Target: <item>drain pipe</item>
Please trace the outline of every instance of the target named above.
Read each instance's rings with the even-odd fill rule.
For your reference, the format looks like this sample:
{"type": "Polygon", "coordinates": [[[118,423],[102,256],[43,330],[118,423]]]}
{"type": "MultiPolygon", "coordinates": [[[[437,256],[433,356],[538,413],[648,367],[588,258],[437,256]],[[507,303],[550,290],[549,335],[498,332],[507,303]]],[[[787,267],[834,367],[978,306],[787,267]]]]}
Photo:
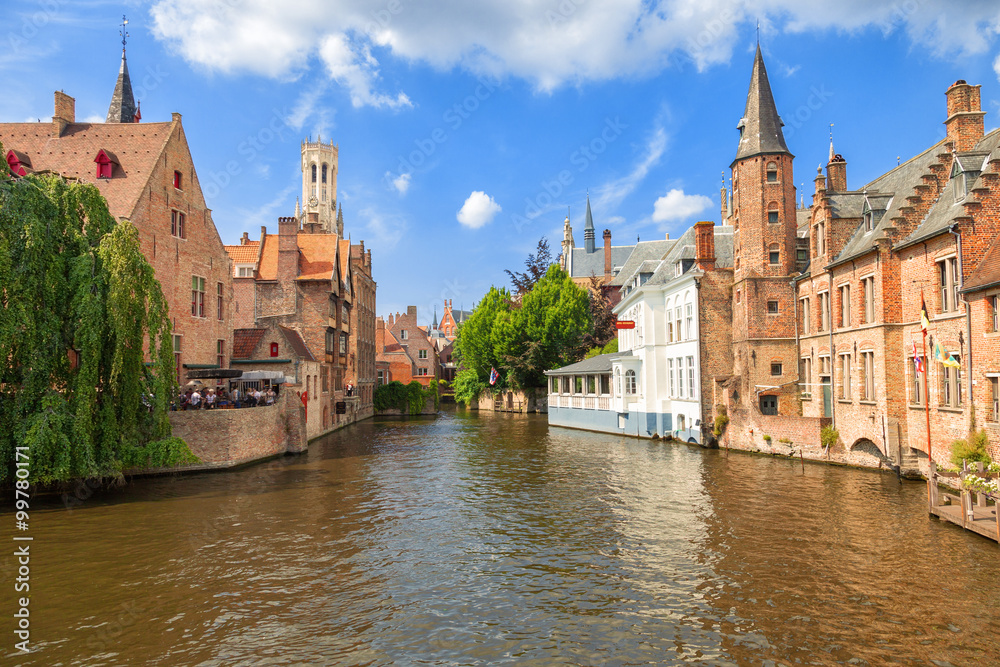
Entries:
{"type": "Polygon", "coordinates": [[[970,431],[975,429],[975,409],[973,389],[973,372],[971,305],[963,292],[964,284],[964,271],[961,232],[957,224],[953,224],[948,231],[955,237],[957,248],[957,258],[959,278],[959,287],[957,291],[965,306],[966,322],[966,337],[969,347],[967,358],[967,377],[968,389],[967,398],[970,408],[970,431]]]}
{"type": "Polygon", "coordinates": [[[828,273],[830,280],[829,280],[827,304],[827,322],[829,334],[830,368],[830,376],[831,380],[830,391],[831,423],[832,428],[836,429],[836,369],[837,367],[833,336],[833,328],[832,305],[833,287],[832,274],[828,273]]]}

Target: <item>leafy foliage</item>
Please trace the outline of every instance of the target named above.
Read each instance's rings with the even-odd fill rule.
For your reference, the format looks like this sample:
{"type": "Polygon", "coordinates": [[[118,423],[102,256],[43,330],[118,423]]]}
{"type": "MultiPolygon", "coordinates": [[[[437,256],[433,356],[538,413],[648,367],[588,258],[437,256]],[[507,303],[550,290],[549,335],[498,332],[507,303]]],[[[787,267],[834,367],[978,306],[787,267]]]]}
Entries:
{"type": "Polygon", "coordinates": [[[829,424],[821,429],[821,443],[823,447],[829,450],[836,446],[836,445],[839,440],[839,431],[829,424]]]}
{"type": "Polygon", "coordinates": [[[460,329],[455,344],[456,355],[462,368],[455,381],[455,399],[464,403],[474,402],[483,392],[543,387],[546,383],[545,371],[579,359],[583,339],[590,327],[587,291],[573,283],[569,275],[557,265],[552,265],[516,306],[507,290],[492,287],[460,329]],[[495,385],[488,385],[489,373],[494,367],[501,374],[495,385]]]}
{"type": "Polygon", "coordinates": [[[618,346],[618,341],[617,336],[607,343],[602,350],[602,354],[616,353],[619,351],[618,346]]]}
{"type": "Polygon", "coordinates": [[[588,288],[589,308],[592,329],[585,335],[584,342],[587,347],[602,347],[611,341],[617,339],[616,321],[617,317],[614,313],[610,298],[610,289],[605,289],[596,275],[591,275],[588,288]]]}
{"type": "Polygon", "coordinates": [[[152,269],[141,252],[137,229],[129,222],[115,222],[97,188],[48,175],[14,179],[0,176],[0,391],[0,455],[7,464],[0,468],[0,480],[8,479],[13,472],[14,446],[29,446],[31,482],[48,482],[82,478],[117,477],[128,467],[166,466],[193,458],[185,443],[171,436],[167,408],[175,390],[171,328],[167,304],[152,269]]]}
{"type": "Polygon", "coordinates": [[[722,436],[730,421],[726,407],[723,403],[716,405],[716,416],[714,422],[713,433],[717,438],[722,436]]]}
{"type": "Polygon", "coordinates": [[[525,262],[526,272],[514,272],[504,269],[510,279],[516,295],[523,295],[531,291],[534,286],[545,274],[552,261],[551,253],[547,239],[542,236],[537,245],[536,252],[529,255],[525,262]]]}
{"type": "MultiPolygon", "coordinates": [[[[405,385],[399,381],[395,381],[376,387],[373,397],[373,404],[376,412],[384,412],[394,409],[398,410],[403,414],[415,415],[420,413],[423,409],[427,399],[437,394],[436,384],[432,380],[432,386],[425,389],[418,380],[414,380],[405,385]]],[[[438,403],[435,399],[435,409],[438,403]]]]}
{"type": "Polygon", "coordinates": [[[958,467],[962,466],[963,461],[968,461],[969,463],[982,462],[988,465],[991,461],[987,448],[988,440],[988,436],[985,430],[979,430],[970,434],[967,440],[957,440],[953,442],[951,449],[951,462],[958,467]]]}

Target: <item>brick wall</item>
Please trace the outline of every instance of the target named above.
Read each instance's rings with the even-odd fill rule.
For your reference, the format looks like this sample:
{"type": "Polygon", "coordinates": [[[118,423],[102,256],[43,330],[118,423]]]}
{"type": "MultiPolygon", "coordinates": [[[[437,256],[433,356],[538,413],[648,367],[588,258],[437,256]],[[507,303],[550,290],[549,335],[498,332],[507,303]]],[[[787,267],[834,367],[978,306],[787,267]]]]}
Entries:
{"type": "Polygon", "coordinates": [[[286,453],[304,452],[307,446],[304,410],[295,392],[284,391],[274,406],[229,410],[207,410],[172,412],[170,418],[173,435],[184,440],[195,455],[201,459],[202,463],[182,468],[190,469],[229,467],[286,453]]]}

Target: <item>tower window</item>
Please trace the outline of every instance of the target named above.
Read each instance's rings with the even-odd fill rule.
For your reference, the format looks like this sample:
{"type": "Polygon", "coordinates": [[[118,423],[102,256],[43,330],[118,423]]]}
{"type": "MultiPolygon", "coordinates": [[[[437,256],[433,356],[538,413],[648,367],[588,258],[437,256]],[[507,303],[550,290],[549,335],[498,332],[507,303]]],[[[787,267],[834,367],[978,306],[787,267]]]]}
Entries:
{"type": "Polygon", "coordinates": [[[777,202],[770,202],[768,205],[768,223],[779,223],[779,215],[778,206],[777,202]]]}
{"type": "Polygon", "coordinates": [[[769,248],[769,264],[775,266],[780,264],[780,252],[778,244],[771,244],[769,248]]]}
{"type": "Polygon", "coordinates": [[[324,163],[322,166],[321,179],[323,179],[320,181],[324,184],[328,183],[327,182],[327,178],[328,168],[327,164],[324,163]]]}
{"type": "Polygon", "coordinates": [[[779,314],[778,301],[776,300],[769,300],[767,303],[767,310],[768,314],[779,314]]]}
{"type": "Polygon", "coordinates": [[[766,181],[770,183],[775,183],[778,179],[778,169],[776,163],[772,162],[767,164],[766,171],[766,181]]]}
{"type": "Polygon", "coordinates": [[[317,178],[317,169],[316,165],[312,165],[311,170],[311,181],[316,184],[317,178]]]}

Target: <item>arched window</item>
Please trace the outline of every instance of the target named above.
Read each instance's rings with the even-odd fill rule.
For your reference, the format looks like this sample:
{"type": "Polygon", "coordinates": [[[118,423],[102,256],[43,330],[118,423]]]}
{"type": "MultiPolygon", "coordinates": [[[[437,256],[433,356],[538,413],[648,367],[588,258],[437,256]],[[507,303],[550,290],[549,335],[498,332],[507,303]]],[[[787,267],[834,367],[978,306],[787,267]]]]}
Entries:
{"type": "Polygon", "coordinates": [[[325,162],[322,166],[321,177],[321,182],[324,184],[328,183],[327,182],[328,165],[325,162]]]}
{"type": "Polygon", "coordinates": [[[779,213],[778,206],[777,202],[772,201],[768,205],[768,223],[779,223],[779,213]]]}
{"type": "Polygon", "coordinates": [[[776,266],[780,264],[780,253],[779,244],[775,243],[771,243],[769,247],[769,265],[776,266]]]}
{"type": "Polygon", "coordinates": [[[774,183],[778,181],[778,169],[777,164],[773,162],[769,162],[766,167],[766,181],[769,183],[774,183]]]}
{"type": "Polygon", "coordinates": [[[634,395],[636,392],[636,376],[635,371],[631,370],[627,370],[625,374],[625,390],[626,394],[634,395]]]}
{"type": "Polygon", "coordinates": [[[316,183],[317,179],[317,168],[315,164],[313,164],[311,168],[311,179],[313,183],[316,183]]]}

